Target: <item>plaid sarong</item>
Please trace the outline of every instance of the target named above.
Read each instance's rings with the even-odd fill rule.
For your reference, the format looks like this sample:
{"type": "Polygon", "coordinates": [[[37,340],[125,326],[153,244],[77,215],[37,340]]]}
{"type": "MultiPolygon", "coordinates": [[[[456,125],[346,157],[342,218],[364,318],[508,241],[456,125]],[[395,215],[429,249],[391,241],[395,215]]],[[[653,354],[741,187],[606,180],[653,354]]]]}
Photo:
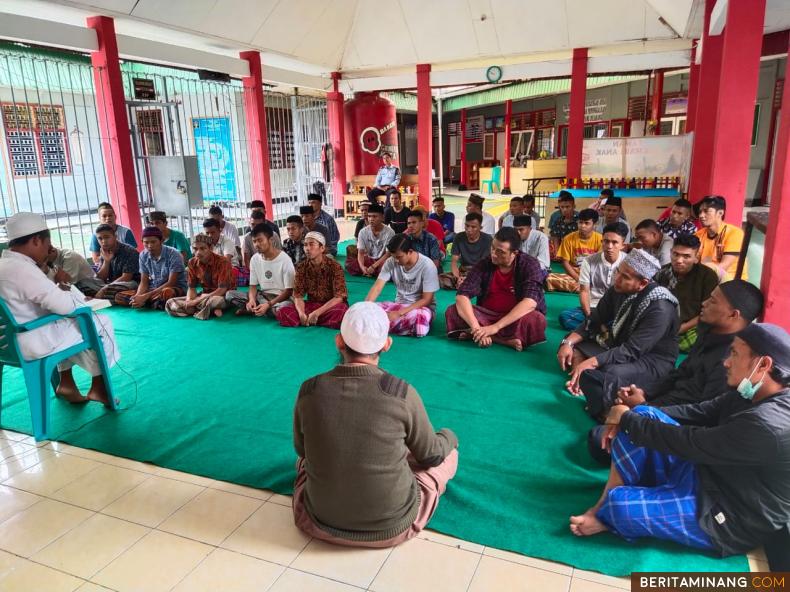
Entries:
{"type": "MultiPolygon", "coordinates": [[[[389,332],[394,335],[424,337],[428,334],[433,316],[432,310],[427,307],[421,307],[411,311],[404,316],[394,321],[390,322],[389,332]]],[[[393,302],[378,302],[379,306],[387,313],[407,307],[409,305],[393,302]]]]}
{"type": "MultiPolygon", "coordinates": [[[[612,460],[625,485],[609,490],[606,500],[597,513],[597,518],[613,531],[629,541],[647,536],[676,542],[691,547],[713,551],[713,545],[708,535],[701,529],[697,517],[696,487],[697,483],[696,469],[693,463],[677,457],[634,445],[626,433],[620,432],[612,443],[612,460]]],[[[650,419],[673,425],[679,424],[657,408],[639,405],[632,411],[650,419]]]]}

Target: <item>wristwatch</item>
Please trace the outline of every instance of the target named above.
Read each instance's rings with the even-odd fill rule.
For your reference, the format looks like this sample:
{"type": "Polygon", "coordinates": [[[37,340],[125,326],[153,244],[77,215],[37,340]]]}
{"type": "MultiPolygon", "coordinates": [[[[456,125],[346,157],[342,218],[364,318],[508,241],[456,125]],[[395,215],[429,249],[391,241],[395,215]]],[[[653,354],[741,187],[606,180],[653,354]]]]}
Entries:
{"type": "Polygon", "coordinates": [[[563,338],[560,343],[560,347],[561,347],[564,345],[570,346],[572,350],[574,348],[574,344],[567,338],[563,338]]]}

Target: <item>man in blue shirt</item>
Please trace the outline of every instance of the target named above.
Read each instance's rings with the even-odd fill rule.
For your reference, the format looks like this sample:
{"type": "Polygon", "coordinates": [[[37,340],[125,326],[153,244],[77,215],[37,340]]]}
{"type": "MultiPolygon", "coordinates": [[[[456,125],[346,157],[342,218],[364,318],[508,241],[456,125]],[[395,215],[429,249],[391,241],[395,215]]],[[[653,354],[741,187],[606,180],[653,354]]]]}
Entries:
{"type": "Polygon", "coordinates": [[[141,235],[145,249],[140,255],[140,282],[136,291],[130,290],[118,293],[115,300],[116,304],[138,308],[149,306],[159,310],[164,310],[166,301],[174,297],[185,296],[187,287],[185,266],[180,252],[163,244],[163,236],[161,230],[156,227],[146,227],[141,235]]]}
{"type": "Polygon", "coordinates": [[[322,209],[323,201],[322,197],[314,193],[310,193],[307,198],[308,204],[312,207],[315,214],[315,221],[326,228],[328,232],[326,248],[327,253],[337,252],[337,245],[340,239],[340,234],[335,219],[329,214],[322,209]]]}
{"type": "MultiPolygon", "coordinates": [[[[116,214],[112,205],[106,202],[101,202],[98,207],[99,225],[110,225],[114,230],[116,236],[119,241],[132,247],[137,248],[137,242],[130,228],[116,223],[116,214]]],[[[91,236],[90,251],[95,264],[99,264],[100,254],[100,246],[95,235],[91,236]]]]}
{"type": "Polygon", "coordinates": [[[379,170],[377,174],[374,187],[367,193],[368,199],[372,202],[378,202],[378,197],[384,195],[388,195],[389,190],[398,188],[401,178],[401,174],[400,169],[392,164],[392,157],[390,153],[386,152],[382,152],[383,165],[379,170]]]}
{"type": "Polygon", "coordinates": [[[439,270],[441,270],[442,260],[442,255],[438,241],[434,235],[424,229],[426,222],[421,211],[417,210],[409,212],[407,220],[407,228],[406,233],[411,237],[413,249],[432,260],[439,270]]]}
{"type": "Polygon", "coordinates": [[[429,215],[429,218],[437,221],[441,224],[444,231],[444,242],[446,245],[453,242],[455,235],[455,218],[453,213],[446,210],[445,207],[445,202],[443,197],[437,196],[432,201],[434,212],[429,215]]]}

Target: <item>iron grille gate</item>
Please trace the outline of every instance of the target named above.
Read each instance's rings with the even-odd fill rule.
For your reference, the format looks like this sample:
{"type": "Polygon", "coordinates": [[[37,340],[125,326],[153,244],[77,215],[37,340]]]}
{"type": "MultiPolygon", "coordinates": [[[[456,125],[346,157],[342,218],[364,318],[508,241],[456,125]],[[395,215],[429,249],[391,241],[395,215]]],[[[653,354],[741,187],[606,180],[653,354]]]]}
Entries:
{"type": "MultiPolygon", "coordinates": [[[[95,208],[109,197],[109,185],[118,175],[106,175],[97,106],[102,99],[94,91],[94,69],[86,55],[8,45],[0,47],[0,241],[5,240],[5,220],[17,211],[34,211],[46,215],[56,245],[86,254],[97,221],[95,208]]],[[[200,80],[195,72],[124,61],[121,66],[126,99],[140,207],[143,218],[154,208],[148,160],[150,156],[197,156],[204,201],[201,206],[191,208],[189,217],[171,219],[171,224],[190,235],[199,230],[211,204],[222,207],[226,218],[241,227],[247,224],[247,208],[252,192],[242,85],[238,80],[223,82],[200,80]],[[134,98],[134,78],[153,80],[155,95],[150,101],[134,98]]],[[[321,194],[328,211],[332,211],[332,194],[325,148],[329,142],[325,99],[265,92],[273,209],[268,216],[281,225],[305,203],[308,192],[321,194]]]]}
{"type": "Polygon", "coordinates": [[[8,45],[0,48],[0,239],[5,240],[5,220],[17,211],[30,211],[44,214],[51,229],[53,244],[86,254],[95,223],[97,204],[108,199],[108,181],[104,167],[102,142],[96,106],[97,100],[94,89],[94,69],[86,56],[37,50],[8,45]]]}

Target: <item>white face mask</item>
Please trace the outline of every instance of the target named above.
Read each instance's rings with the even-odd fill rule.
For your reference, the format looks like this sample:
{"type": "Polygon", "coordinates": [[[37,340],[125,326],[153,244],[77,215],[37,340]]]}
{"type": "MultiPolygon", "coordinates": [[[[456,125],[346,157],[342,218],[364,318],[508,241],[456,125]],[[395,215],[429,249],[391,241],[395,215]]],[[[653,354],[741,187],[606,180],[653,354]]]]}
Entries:
{"type": "Polygon", "coordinates": [[[751,401],[762,386],[765,375],[764,371],[762,378],[756,383],[752,383],[751,379],[760,364],[764,358],[760,357],[757,363],[750,374],[748,378],[744,378],[738,385],[737,390],[744,399],[751,401]]]}

